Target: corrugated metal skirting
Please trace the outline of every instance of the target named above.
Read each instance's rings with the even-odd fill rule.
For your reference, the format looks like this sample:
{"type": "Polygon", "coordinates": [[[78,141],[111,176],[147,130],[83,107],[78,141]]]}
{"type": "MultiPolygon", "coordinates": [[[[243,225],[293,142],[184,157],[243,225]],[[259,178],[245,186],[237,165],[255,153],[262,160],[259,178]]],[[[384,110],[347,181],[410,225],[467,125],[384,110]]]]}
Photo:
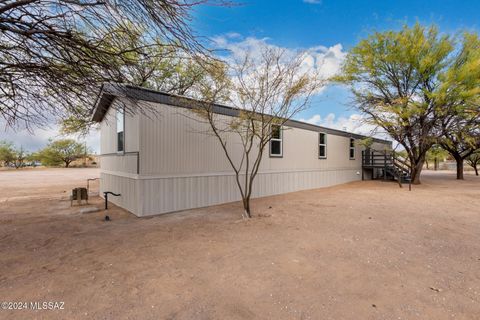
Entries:
{"type": "MultiPolygon", "coordinates": [[[[121,197],[117,198],[113,197],[112,202],[125,208],[138,216],[145,216],[202,207],[242,200],[233,175],[196,176],[192,177],[146,178],[137,179],[102,173],[101,189],[121,193],[121,197]]],[[[325,187],[361,179],[356,170],[349,169],[337,170],[306,171],[267,173],[259,173],[256,179],[253,197],[260,197],[297,191],[325,187]]]]}

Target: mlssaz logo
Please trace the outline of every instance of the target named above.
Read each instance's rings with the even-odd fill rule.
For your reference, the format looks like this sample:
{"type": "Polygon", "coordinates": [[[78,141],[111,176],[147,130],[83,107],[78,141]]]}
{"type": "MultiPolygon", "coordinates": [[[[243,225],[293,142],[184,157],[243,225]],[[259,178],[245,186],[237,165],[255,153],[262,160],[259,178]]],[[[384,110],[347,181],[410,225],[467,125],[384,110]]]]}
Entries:
{"type": "Polygon", "coordinates": [[[49,302],[30,302],[30,309],[37,310],[64,310],[64,302],[55,302],[51,301],[49,302]]]}

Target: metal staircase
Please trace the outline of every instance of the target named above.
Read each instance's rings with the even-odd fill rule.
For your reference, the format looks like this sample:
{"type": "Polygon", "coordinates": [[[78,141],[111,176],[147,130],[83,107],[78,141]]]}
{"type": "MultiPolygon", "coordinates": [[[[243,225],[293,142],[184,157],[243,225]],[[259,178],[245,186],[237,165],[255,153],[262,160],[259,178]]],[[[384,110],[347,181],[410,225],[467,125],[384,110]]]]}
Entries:
{"type": "Polygon", "coordinates": [[[398,156],[392,151],[386,151],[388,150],[380,151],[371,149],[362,150],[362,180],[365,180],[365,174],[369,174],[371,179],[395,180],[404,183],[410,182],[411,178],[409,163],[404,159],[398,156]]]}

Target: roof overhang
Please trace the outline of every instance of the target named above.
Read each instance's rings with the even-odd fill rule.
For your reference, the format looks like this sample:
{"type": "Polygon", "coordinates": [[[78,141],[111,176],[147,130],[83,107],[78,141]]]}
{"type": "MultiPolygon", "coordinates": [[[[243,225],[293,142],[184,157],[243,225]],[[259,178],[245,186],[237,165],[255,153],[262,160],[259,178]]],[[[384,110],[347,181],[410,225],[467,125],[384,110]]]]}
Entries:
{"type": "MultiPolygon", "coordinates": [[[[140,87],[122,84],[115,84],[107,83],[102,86],[101,90],[96,102],[92,115],[92,121],[101,122],[116,97],[125,98],[131,101],[143,101],[169,105],[183,108],[192,109],[202,101],[186,97],[140,87]]],[[[367,138],[367,136],[330,128],[320,126],[295,120],[286,120],[285,126],[330,134],[358,139],[362,139],[367,138]]],[[[218,104],[214,104],[213,109],[214,113],[230,116],[239,116],[240,109],[218,104]]],[[[390,141],[377,138],[372,138],[374,142],[392,145],[390,141]]]]}

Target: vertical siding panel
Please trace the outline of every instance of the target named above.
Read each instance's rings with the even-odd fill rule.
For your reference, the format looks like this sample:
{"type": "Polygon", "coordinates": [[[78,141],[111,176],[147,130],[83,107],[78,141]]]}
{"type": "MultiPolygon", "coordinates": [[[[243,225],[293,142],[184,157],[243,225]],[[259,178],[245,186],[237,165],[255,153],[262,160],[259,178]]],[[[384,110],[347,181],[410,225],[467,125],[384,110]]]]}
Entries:
{"type": "MultiPolygon", "coordinates": [[[[126,121],[126,148],[139,148],[141,163],[141,175],[133,179],[102,173],[101,190],[113,189],[122,191],[122,199],[115,200],[122,206],[139,215],[148,215],[174,211],[240,200],[239,192],[231,169],[216,138],[205,134],[209,127],[190,119],[195,116],[185,109],[161,105],[149,104],[158,110],[153,114],[146,112],[126,121]],[[137,193],[142,191],[142,197],[137,193]]],[[[296,128],[288,128],[284,133],[284,158],[270,158],[266,152],[254,185],[253,196],[257,197],[322,187],[361,179],[356,172],[361,170],[361,148],[356,145],[356,160],[349,160],[349,138],[328,134],[327,139],[327,159],[318,159],[318,133],[296,128]]],[[[101,123],[101,143],[102,153],[114,152],[116,131],[113,112],[111,108],[105,117],[110,120],[101,123]]],[[[136,172],[136,157],[123,157],[122,160],[101,159],[102,170],[117,171],[132,174],[136,172]]],[[[241,150],[238,146],[238,138],[232,134],[229,138],[228,147],[236,161],[240,158],[241,150]]],[[[375,149],[382,146],[375,144],[375,149]]]]}

